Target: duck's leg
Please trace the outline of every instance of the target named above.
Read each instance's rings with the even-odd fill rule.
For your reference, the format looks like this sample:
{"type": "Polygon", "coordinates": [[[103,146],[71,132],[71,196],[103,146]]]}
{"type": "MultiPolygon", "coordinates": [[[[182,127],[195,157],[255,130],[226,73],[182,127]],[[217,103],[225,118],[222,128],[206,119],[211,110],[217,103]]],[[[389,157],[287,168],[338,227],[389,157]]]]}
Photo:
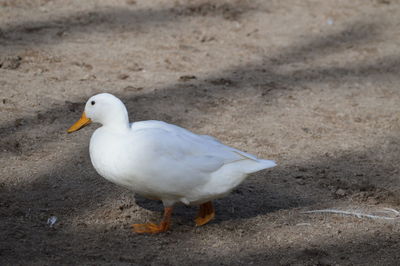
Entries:
{"type": "Polygon", "coordinates": [[[200,208],[196,218],[195,217],[196,226],[201,226],[207,223],[212,220],[215,216],[215,211],[213,205],[211,201],[210,201],[200,205],[200,208]]]}
{"type": "Polygon", "coordinates": [[[173,209],[173,207],[165,207],[164,209],[164,213],[163,218],[159,225],[153,223],[139,224],[132,224],[133,231],[137,233],[153,233],[151,234],[164,232],[168,230],[171,223],[171,217],[173,209]]]}

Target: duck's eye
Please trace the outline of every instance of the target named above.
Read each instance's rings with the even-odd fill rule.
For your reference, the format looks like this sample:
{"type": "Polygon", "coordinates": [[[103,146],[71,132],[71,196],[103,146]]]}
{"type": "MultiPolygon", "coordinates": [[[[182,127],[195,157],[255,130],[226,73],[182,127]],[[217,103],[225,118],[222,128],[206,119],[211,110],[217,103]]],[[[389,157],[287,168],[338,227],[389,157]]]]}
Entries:
{"type": "Polygon", "coordinates": [[[95,105],[95,101],[91,101],[91,105],[95,105]]]}

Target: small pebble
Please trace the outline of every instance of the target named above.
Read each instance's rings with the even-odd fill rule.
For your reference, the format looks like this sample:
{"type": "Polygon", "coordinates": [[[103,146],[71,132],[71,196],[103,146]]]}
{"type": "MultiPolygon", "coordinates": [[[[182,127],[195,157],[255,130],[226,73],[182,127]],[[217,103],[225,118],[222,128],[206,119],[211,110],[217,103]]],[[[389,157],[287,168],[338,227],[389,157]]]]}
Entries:
{"type": "Polygon", "coordinates": [[[335,193],[336,195],[341,196],[342,196],[342,197],[346,195],[346,191],[342,189],[338,189],[335,193]]]}
{"type": "Polygon", "coordinates": [[[55,216],[51,216],[49,219],[48,217],[47,224],[52,228],[57,221],[59,219],[55,216]]]}
{"type": "Polygon", "coordinates": [[[125,74],[121,74],[117,76],[119,77],[118,78],[122,80],[124,80],[130,77],[128,76],[130,75],[125,74]]]}

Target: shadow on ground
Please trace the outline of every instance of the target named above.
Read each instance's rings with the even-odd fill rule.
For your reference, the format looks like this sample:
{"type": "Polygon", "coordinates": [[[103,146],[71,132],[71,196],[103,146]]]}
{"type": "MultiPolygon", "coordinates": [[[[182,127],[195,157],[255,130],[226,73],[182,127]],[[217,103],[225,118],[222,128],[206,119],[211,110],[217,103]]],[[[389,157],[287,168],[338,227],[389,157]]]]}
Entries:
{"type": "Polygon", "coordinates": [[[101,32],[115,31],[124,32],[130,32],[138,35],[150,27],[169,27],[176,23],[181,23],[190,17],[213,17],[218,16],[231,21],[239,20],[241,16],[250,11],[256,9],[247,1],[222,1],[218,3],[195,3],[175,4],[174,7],[163,7],[158,9],[146,8],[141,8],[131,9],[124,7],[105,7],[100,10],[87,10],[65,16],[55,17],[31,21],[25,21],[21,23],[11,23],[1,28],[0,35],[0,43],[7,45],[17,44],[22,47],[33,45],[50,44],[56,44],[65,40],[68,36],[81,33],[88,34],[94,31],[101,32]],[[34,43],[25,42],[27,40],[34,40],[34,43]]]}
{"type": "MultiPolygon", "coordinates": [[[[211,106],[223,106],[227,99],[235,99],[235,92],[256,89],[259,94],[260,102],[269,101],[295,90],[301,90],[307,88],[307,84],[312,83],[350,82],[365,78],[374,79],[390,76],[397,78],[400,68],[400,57],[396,55],[378,58],[373,62],[352,62],[343,66],[321,66],[282,73],[275,70],[277,67],[297,62],[305,63],[315,58],[321,57],[340,52],[363,43],[372,43],[378,40],[383,26],[359,21],[351,24],[345,29],[327,36],[310,36],[302,42],[283,49],[276,56],[267,56],[260,54],[260,61],[223,70],[199,80],[185,83],[179,82],[167,86],[163,89],[141,94],[118,95],[127,105],[129,112],[135,115],[136,120],[154,119],[174,123],[185,121],[180,109],[173,108],[176,106],[187,106],[188,111],[201,107],[200,113],[205,116],[213,115],[211,106]],[[157,105],[170,106],[168,114],[157,111],[157,105]],[[152,106],[151,111],[147,106],[152,106]]],[[[20,154],[24,152],[24,142],[28,143],[30,138],[29,134],[32,129],[40,128],[45,123],[61,122],[67,127],[74,122],[83,110],[86,99],[82,99],[81,102],[67,102],[49,108],[45,111],[2,124],[0,128],[0,145],[5,148],[0,150],[0,154],[9,153],[20,154]]],[[[34,145],[38,148],[44,142],[56,140],[62,135],[59,128],[55,128],[54,132],[46,136],[35,136],[34,145]]],[[[68,23],[62,20],[61,24],[68,23]]]]}
{"type": "MultiPolygon", "coordinates": [[[[227,197],[216,201],[217,216],[214,222],[199,228],[195,228],[192,221],[196,208],[178,207],[175,212],[172,232],[155,236],[137,235],[130,232],[129,223],[160,220],[161,213],[152,213],[137,207],[133,202],[133,194],[104,180],[93,171],[88,159],[79,164],[77,159],[72,159],[64,166],[30,184],[2,190],[0,195],[1,209],[1,229],[3,240],[0,251],[2,264],[32,262],[39,264],[58,263],[68,264],[78,261],[82,263],[135,263],[148,256],[150,263],[163,263],[190,262],[204,264],[239,264],[244,261],[275,264],[279,261],[323,261],[327,259],[339,262],[344,260],[357,262],[369,260],[370,264],[384,261],[384,257],[376,256],[377,252],[396,257],[398,244],[395,236],[383,239],[378,235],[370,235],[366,232],[352,240],[344,239],[332,240],[327,246],[314,243],[316,249],[291,246],[262,250],[253,250],[242,253],[213,253],[215,257],[207,258],[201,255],[201,250],[210,248],[202,246],[202,239],[219,233],[224,240],[224,232],[229,231],[245,230],[252,235],[251,224],[270,218],[266,214],[272,214],[276,211],[302,207],[330,206],[332,201],[340,201],[333,192],[339,188],[346,189],[350,196],[367,191],[371,197],[377,197],[386,192],[372,184],[375,176],[391,172],[392,168],[386,168],[382,165],[376,166],[367,162],[356,164],[357,158],[365,154],[349,154],[341,158],[328,158],[313,162],[308,165],[287,165],[260,172],[252,176],[227,197]],[[99,208],[105,208],[104,216],[98,214],[97,222],[90,224],[75,221],[98,211],[99,208]],[[46,224],[47,218],[55,214],[60,220],[53,229],[46,224]],[[359,247],[376,252],[374,256],[365,257],[357,251],[359,247]],[[112,250],[114,254],[103,255],[102,250],[112,250]],[[340,248],[342,257],[335,255],[340,248]],[[77,250],[75,246],[82,246],[81,250],[77,250]],[[188,252],[194,252],[191,256],[187,257],[188,252]],[[134,251],[140,249],[140,255],[134,251]],[[36,234],[31,234],[33,227],[36,234]]],[[[148,201],[138,197],[137,201],[139,205],[152,211],[162,210],[155,201],[148,201]]],[[[394,194],[391,199],[396,199],[394,194]]]]}
{"type": "MultiPolygon", "coordinates": [[[[175,214],[176,223],[172,233],[156,236],[131,235],[128,226],[110,223],[110,219],[133,220],[125,215],[137,218],[144,215],[134,215],[139,210],[128,200],[115,205],[116,211],[104,218],[113,226],[108,228],[101,220],[97,225],[80,224],[76,229],[69,225],[80,217],[95,211],[120,198],[131,194],[101,179],[94,171],[87,156],[83,159],[76,157],[64,158],[64,164],[58,165],[51,172],[42,174],[33,183],[0,188],[1,231],[3,236],[3,242],[0,249],[1,264],[26,263],[46,264],[103,263],[135,264],[147,259],[149,263],[177,264],[181,261],[207,265],[220,264],[239,264],[250,259],[260,263],[274,264],[293,261],[322,261],[329,256],[339,264],[344,260],[348,262],[376,264],[384,263],[385,257],[398,258],[398,243],[392,239],[366,233],[349,240],[342,240],[310,250],[299,247],[279,247],[268,250],[254,250],[241,253],[226,252],[222,254],[217,250],[212,257],[206,259],[199,249],[202,238],[215,233],[215,224],[221,227],[222,235],[227,229],[224,222],[232,220],[247,220],[281,210],[318,205],[336,199],[335,191],[340,188],[348,191],[348,196],[365,191],[371,191],[373,197],[382,192],[372,181],[376,175],[394,171],[388,166],[375,164],[374,158],[366,158],[363,164],[357,164],[357,160],[348,160],[374,153],[366,150],[364,154],[351,154],[337,158],[319,158],[309,165],[286,165],[255,174],[227,198],[216,201],[218,217],[209,227],[195,228],[190,223],[196,210],[178,207],[175,214]],[[51,230],[46,223],[47,217],[57,215],[63,223],[51,230]],[[102,251],[112,249],[116,253],[104,255],[102,251]],[[348,254],[338,259],[335,254],[339,252],[348,254]],[[33,227],[37,230],[35,234],[30,234],[33,227]],[[363,247],[363,254],[356,251],[363,247]],[[83,247],[77,252],[76,246],[83,247]],[[187,256],[188,252],[192,252],[192,256],[187,256]],[[318,194],[318,202],[314,196],[318,194]],[[325,201],[321,202],[321,194],[325,201]]],[[[277,66],[311,59],[347,49],[349,45],[360,45],[364,42],[373,42],[379,35],[380,25],[361,22],[356,22],[344,30],[328,36],[312,36],[305,42],[285,49],[278,55],[271,57],[260,55],[263,59],[253,64],[226,69],[193,83],[179,83],[168,85],[165,89],[137,96],[125,97],[121,95],[131,112],[141,119],[156,119],[165,117],[160,112],[144,113],[144,107],[150,103],[154,105],[171,105],[170,118],[167,122],[174,122],[174,117],[184,119],[181,114],[174,111],[173,104],[187,105],[189,109],[195,102],[220,104],[218,96],[234,97],[234,91],[251,87],[258,88],[261,97],[272,98],[287,91],[301,89],[309,82],[340,82],[345,80],[384,75],[397,75],[400,65],[400,58],[396,55],[370,63],[356,62],[343,66],[299,70],[283,74],[273,70],[277,66]]],[[[21,117],[23,123],[10,122],[2,125],[0,131],[2,156],[24,154],[23,138],[29,137],[30,130],[54,119],[64,119],[66,128],[78,117],[84,102],[70,103],[47,110],[39,116],[21,117]],[[26,134],[19,139],[15,140],[15,133],[26,134]],[[52,118],[43,121],[42,116],[52,118]],[[22,141],[22,147],[14,144],[22,141]]],[[[3,38],[12,37],[14,31],[26,31],[27,38],[42,38],[46,29],[55,27],[72,31],[92,26],[91,17],[102,18],[103,14],[89,13],[82,18],[72,17],[53,21],[31,22],[2,29],[3,38]]],[[[171,19],[169,11],[151,11],[159,14],[144,12],[134,14],[124,10],[113,10],[109,15],[119,12],[122,21],[148,23],[149,17],[157,17],[159,24],[171,19]]],[[[36,149],[50,140],[58,140],[62,134],[55,130],[52,134],[35,139],[36,149]]],[[[161,206],[138,198],[139,205],[151,210],[159,210],[161,206]]],[[[73,151],[77,154],[87,154],[86,148],[73,151]]]]}

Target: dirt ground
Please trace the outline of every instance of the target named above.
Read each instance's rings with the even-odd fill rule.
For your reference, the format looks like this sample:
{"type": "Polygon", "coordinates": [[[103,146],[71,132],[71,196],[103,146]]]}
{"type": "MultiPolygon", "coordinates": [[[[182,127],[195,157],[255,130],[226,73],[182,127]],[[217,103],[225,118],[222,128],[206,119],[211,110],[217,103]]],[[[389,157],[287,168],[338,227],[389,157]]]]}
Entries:
{"type": "Polygon", "coordinates": [[[400,153],[400,75],[400,0],[334,0],[330,1],[290,0],[195,0],[191,1],[131,0],[0,0],[0,265],[398,265],[400,258],[400,220],[369,219],[333,214],[305,214],[304,211],[332,208],[381,215],[384,208],[400,209],[399,157],[400,153]],[[227,144],[277,162],[279,166],[252,175],[228,197],[215,201],[217,215],[214,221],[202,227],[195,227],[193,221],[197,207],[178,206],[174,212],[172,231],[158,235],[138,235],[132,232],[129,224],[161,220],[161,203],[144,199],[101,178],[92,167],[88,153],[89,138],[97,126],[93,125],[74,134],[66,135],[66,129],[79,118],[88,97],[104,91],[114,93],[127,104],[131,120],[157,119],[182,126],[195,132],[215,136],[227,144]],[[47,222],[52,216],[58,217],[52,227],[47,222]]]}

